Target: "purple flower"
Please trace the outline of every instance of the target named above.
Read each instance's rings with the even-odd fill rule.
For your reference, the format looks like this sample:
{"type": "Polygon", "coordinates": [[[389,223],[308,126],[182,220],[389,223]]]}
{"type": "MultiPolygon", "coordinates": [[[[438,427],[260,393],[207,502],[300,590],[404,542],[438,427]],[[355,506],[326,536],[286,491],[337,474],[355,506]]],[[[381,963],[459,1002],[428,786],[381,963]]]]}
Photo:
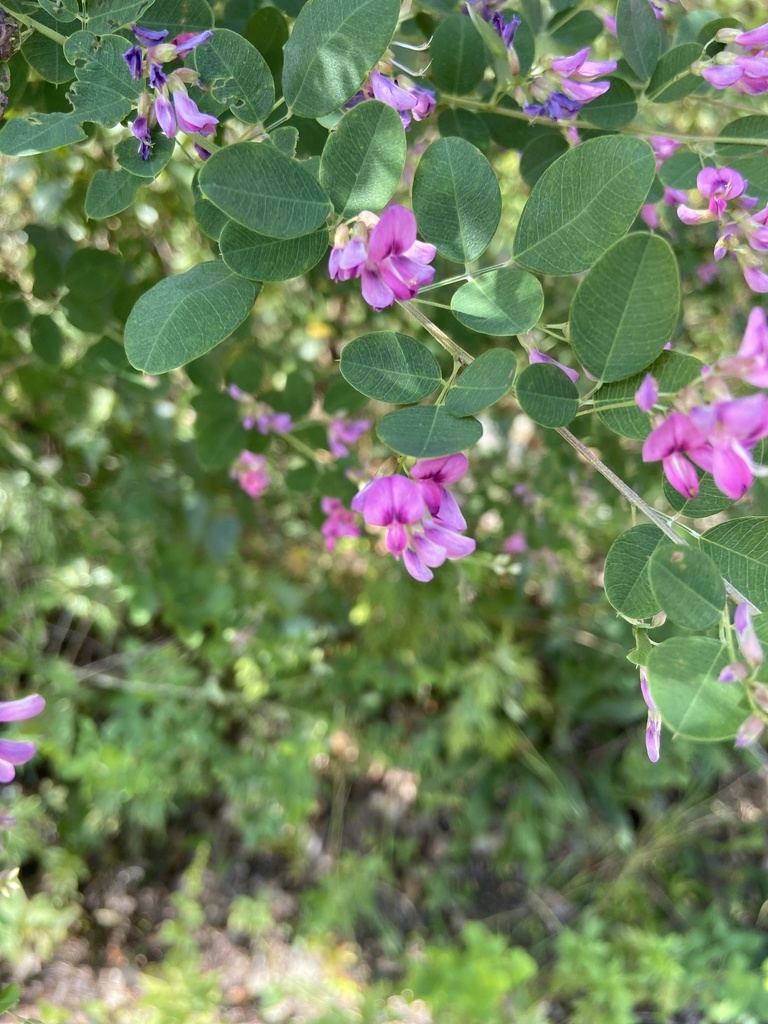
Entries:
{"type": "Polygon", "coordinates": [[[159,94],[156,98],[154,106],[154,110],[159,126],[168,139],[174,137],[176,130],[176,119],[173,106],[170,100],[163,94],[159,94]]]}
{"type": "Polygon", "coordinates": [[[742,269],[745,280],[750,288],[754,291],[761,294],[768,293],[768,274],[760,269],[758,266],[748,265],[742,265],[742,269]]]}
{"type": "Polygon", "coordinates": [[[689,444],[687,455],[699,466],[713,475],[716,486],[729,497],[737,501],[751,485],[757,469],[748,452],[758,440],[768,435],[768,395],[751,395],[742,398],[719,401],[711,405],[691,409],[687,421],[705,438],[701,444],[689,444]]]}
{"type": "Polygon", "coordinates": [[[206,42],[211,39],[213,34],[212,30],[206,30],[199,33],[184,33],[177,36],[172,40],[176,50],[176,56],[183,59],[198,46],[206,42]]]}
{"type": "Polygon", "coordinates": [[[568,76],[577,75],[585,81],[591,81],[603,75],[611,73],[616,70],[617,61],[605,61],[597,62],[588,60],[589,47],[587,47],[568,57],[554,58],[551,63],[552,69],[562,75],[568,76]]]}
{"type": "Polygon", "coordinates": [[[266,459],[262,456],[246,450],[241,453],[238,461],[233,468],[231,475],[237,479],[243,491],[251,497],[255,499],[261,496],[268,487],[271,481],[266,471],[266,459]]]}
{"type": "Polygon", "coordinates": [[[169,35],[168,30],[155,30],[145,29],[135,24],[130,27],[135,37],[143,47],[150,48],[163,41],[169,35]]]}
{"type": "Polygon", "coordinates": [[[375,99],[397,110],[406,129],[410,127],[412,119],[420,121],[432,113],[436,104],[435,95],[433,91],[417,85],[405,79],[406,84],[386,77],[378,69],[374,69],[360,91],[345,104],[345,108],[350,108],[368,99],[375,99]]]}
{"type": "Polygon", "coordinates": [[[521,18],[514,13],[508,22],[500,12],[496,12],[492,14],[491,24],[501,39],[508,50],[512,49],[516,32],[521,23],[521,18]]]}
{"type": "Polygon", "coordinates": [[[200,111],[194,101],[183,90],[175,90],[173,94],[173,103],[179,128],[186,133],[193,134],[209,135],[214,133],[219,120],[214,116],[200,111]]]}
{"type": "Polygon", "coordinates": [[[741,46],[748,48],[764,47],[768,46],[768,22],[757,28],[737,35],[734,41],[741,46]]]}
{"type": "Polygon", "coordinates": [[[398,475],[377,478],[365,486],[352,501],[352,509],[362,514],[367,525],[397,527],[416,523],[423,517],[425,509],[424,499],[417,485],[406,477],[398,475]]]}
{"type": "Polygon", "coordinates": [[[140,141],[139,152],[141,159],[148,160],[151,154],[151,135],[149,130],[147,117],[140,114],[130,126],[132,134],[140,141]]]}
{"type": "Polygon", "coordinates": [[[730,168],[722,168],[704,167],[697,176],[697,189],[705,198],[709,199],[709,212],[715,216],[722,217],[728,202],[739,197],[744,193],[747,183],[743,177],[736,171],[730,168]]]}
{"type": "Polygon", "coordinates": [[[546,354],[534,348],[529,351],[529,361],[531,364],[545,362],[557,366],[575,383],[579,378],[579,373],[571,368],[568,367],[546,354]]]}
{"type": "Polygon", "coordinates": [[[149,68],[148,80],[150,87],[156,90],[161,90],[168,82],[168,77],[163,70],[162,66],[155,62],[151,62],[149,68]]]}
{"type": "Polygon", "coordinates": [[[652,763],[657,763],[660,758],[661,726],[662,722],[660,714],[657,711],[649,710],[647,720],[645,739],[647,756],[652,763]]]}
{"type": "Polygon", "coordinates": [[[321,497],[321,509],[327,517],[320,530],[325,539],[326,550],[330,552],[334,551],[338,540],[343,537],[359,537],[361,533],[360,527],[356,524],[354,513],[346,508],[340,499],[332,497],[321,497]]]}
{"type": "Polygon", "coordinates": [[[746,666],[742,663],[736,662],[728,665],[721,671],[718,677],[718,681],[725,684],[743,681],[747,677],[748,673],[746,666]]]}
{"type": "Polygon", "coordinates": [[[141,48],[134,45],[122,54],[123,58],[126,62],[130,71],[131,75],[134,80],[138,80],[142,77],[143,63],[143,56],[141,48]]]}
{"type": "MultiPolygon", "coordinates": [[[[290,433],[293,429],[293,422],[290,413],[261,413],[255,417],[255,419],[251,425],[255,425],[259,433],[266,436],[271,431],[278,433],[290,433]]],[[[243,424],[245,427],[245,420],[243,424]]]]}
{"type": "Polygon", "coordinates": [[[695,469],[684,455],[692,448],[701,448],[706,442],[706,438],[687,416],[679,412],[673,412],[650,432],[644,443],[642,451],[642,459],[646,462],[662,460],[663,469],[671,485],[689,499],[697,496],[699,489],[699,482],[695,469]]]}
{"type": "Polygon", "coordinates": [[[765,724],[764,718],[757,714],[752,714],[743,722],[738,731],[735,743],[736,748],[743,748],[751,745],[757,741],[763,731],[765,724]]]}
{"type": "MultiPolygon", "coordinates": [[[[28,762],[35,754],[36,748],[34,743],[27,741],[0,740],[0,782],[5,783],[11,782],[15,776],[15,766],[28,762]]],[[[13,722],[29,719],[39,714],[45,706],[45,700],[40,696],[36,694],[8,702],[0,702],[0,722],[13,722]]]]}
{"type": "Polygon", "coordinates": [[[744,602],[738,605],[734,617],[734,624],[737,634],[739,644],[742,654],[751,667],[757,667],[762,664],[764,657],[763,649],[758,639],[751,621],[751,615],[749,605],[744,602]]]}
{"type": "Polygon", "coordinates": [[[411,211],[401,206],[392,206],[378,219],[366,211],[358,219],[364,233],[356,235],[345,242],[343,233],[338,233],[329,263],[329,273],[334,280],[346,280],[352,277],[362,277],[362,297],[377,311],[387,307],[397,300],[409,300],[418,293],[419,288],[431,282],[435,272],[429,264],[436,254],[436,246],[416,241],[416,219],[411,211]],[[366,226],[371,222],[375,222],[369,234],[366,226]]]}
{"type": "Polygon", "coordinates": [[[370,427],[370,422],[363,420],[355,420],[333,419],[328,427],[328,437],[329,447],[333,455],[338,458],[343,458],[349,455],[349,450],[347,446],[355,444],[359,439],[370,427]]]}
{"type": "Polygon", "coordinates": [[[766,320],[766,311],[761,307],[754,307],[750,313],[745,332],[738,353],[738,357],[749,360],[751,364],[744,378],[749,383],[756,387],[768,388],[768,324],[766,320]]]}
{"type": "Polygon", "coordinates": [[[635,401],[640,410],[647,413],[650,412],[658,399],[658,386],[656,380],[649,372],[645,377],[640,387],[635,393],[635,401]]]}
{"type": "Polygon", "coordinates": [[[504,541],[501,549],[503,553],[513,555],[526,553],[528,546],[524,533],[521,531],[518,531],[508,536],[504,541]]]}
{"type": "Polygon", "coordinates": [[[582,103],[570,98],[562,92],[553,92],[543,103],[523,105],[523,111],[530,116],[545,116],[555,120],[572,118],[576,116],[581,109],[582,103]]]}

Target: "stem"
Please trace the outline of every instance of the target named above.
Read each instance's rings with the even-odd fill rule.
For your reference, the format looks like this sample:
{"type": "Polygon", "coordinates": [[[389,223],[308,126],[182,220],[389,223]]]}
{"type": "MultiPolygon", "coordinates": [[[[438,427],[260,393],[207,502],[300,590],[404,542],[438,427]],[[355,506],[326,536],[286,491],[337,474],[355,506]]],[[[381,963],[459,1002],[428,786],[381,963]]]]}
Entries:
{"type": "Polygon", "coordinates": [[[67,42],[67,37],[40,23],[28,16],[22,14],[14,10],[9,10],[15,20],[38,32],[63,46],[67,42]]]}
{"type": "Polygon", "coordinates": [[[471,280],[493,271],[506,268],[512,264],[513,260],[511,258],[507,260],[489,267],[481,268],[472,273],[467,272],[448,278],[440,280],[419,288],[419,295],[429,291],[460,282],[471,280]]]}
{"type": "Polygon", "coordinates": [[[468,365],[475,360],[469,353],[451,339],[424,314],[409,301],[405,302],[398,300],[398,304],[415,318],[432,336],[438,343],[450,353],[457,362],[463,365],[468,365]]]}

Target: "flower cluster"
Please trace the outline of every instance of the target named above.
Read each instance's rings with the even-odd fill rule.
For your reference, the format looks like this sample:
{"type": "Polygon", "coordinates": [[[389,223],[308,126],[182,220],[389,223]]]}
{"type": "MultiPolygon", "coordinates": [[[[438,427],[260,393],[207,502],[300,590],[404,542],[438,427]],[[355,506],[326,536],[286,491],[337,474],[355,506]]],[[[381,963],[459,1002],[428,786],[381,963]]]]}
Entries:
{"type": "Polygon", "coordinates": [[[446,560],[466,557],[475,550],[475,540],[462,535],[467,525],[454,498],[445,485],[459,480],[468,470],[468,461],[465,455],[459,453],[450,456],[419,461],[410,469],[410,477],[395,475],[380,477],[368,483],[351,502],[353,510],[362,514],[367,525],[387,528],[386,546],[396,559],[402,558],[407,571],[416,581],[427,582],[433,578],[432,569],[441,565],[446,560]]]}
{"type": "MultiPolygon", "coordinates": [[[[0,782],[5,783],[11,782],[15,776],[15,767],[27,762],[35,755],[36,749],[35,744],[29,741],[0,740],[0,782]]],[[[45,706],[45,700],[40,696],[36,694],[8,702],[0,702],[0,722],[13,722],[29,719],[39,714],[45,706]]]]}
{"type": "Polygon", "coordinates": [[[266,459],[261,455],[244,450],[230,472],[231,476],[236,479],[244,492],[254,499],[259,498],[269,486],[271,480],[266,470],[266,459]]]}
{"type": "Polygon", "coordinates": [[[570,56],[545,59],[540,69],[535,72],[526,87],[518,86],[514,92],[514,97],[523,107],[524,112],[531,116],[544,116],[557,120],[576,117],[582,106],[602,95],[611,87],[608,81],[596,81],[600,76],[612,73],[617,67],[616,61],[590,61],[588,47],[570,56]]]}
{"type": "MultiPolygon", "coordinates": [[[[662,165],[680,146],[680,142],[661,136],[653,136],[649,140],[656,157],[656,171],[658,175],[662,165]]],[[[656,203],[645,203],[641,209],[640,216],[651,230],[657,230],[660,226],[660,220],[658,208],[656,203]]],[[[688,196],[685,191],[670,188],[665,186],[661,202],[666,206],[676,206],[687,201],[688,196]]]]}
{"type": "Polygon", "coordinates": [[[389,78],[375,68],[359,91],[344,106],[349,108],[369,99],[375,99],[391,107],[397,111],[405,128],[410,128],[412,120],[421,121],[434,111],[436,104],[434,91],[417,85],[407,78],[389,78]]]}
{"type": "Polygon", "coordinates": [[[344,223],[336,229],[333,247],[329,261],[329,272],[332,279],[338,281],[361,277],[363,298],[377,311],[392,305],[395,300],[409,300],[417,294],[419,289],[433,280],[435,269],[429,265],[436,253],[436,246],[416,241],[417,228],[414,214],[406,208],[398,205],[389,208],[380,218],[368,211],[361,212],[354,223],[352,230],[344,223]]]}
{"type": "Polygon", "coordinates": [[[758,95],[768,91],[768,22],[752,31],[742,32],[733,28],[725,28],[718,31],[714,38],[737,48],[722,50],[709,61],[698,61],[690,68],[695,74],[699,74],[712,86],[717,89],[733,88],[740,93],[750,95],[758,95]]]}
{"type": "MultiPolygon", "coordinates": [[[[168,138],[173,138],[178,129],[188,134],[206,136],[214,133],[218,119],[212,115],[201,112],[193,99],[188,95],[187,84],[199,82],[195,69],[181,67],[168,72],[163,66],[178,59],[182,60],[197,47],[212,37],[212,30],[196,33],[184,33],[165,43],[169,31],[144,29],[133,24],[132,31],[139,44],[132,46],[122,54],[133,78],[138,81],[145,77],[148,86],[140,95],[137,107],[137,117],[131,125],[131,132],[139,142],[139,154],[144,161],[150,159],[152,143],[151,128],[157,123],[168,138]]],[[[210,153],[196,143],[196,149],[201,157],[206,158],[210,153]]]]}
{"type": "MultiPolygon", "coordinates": [[[[712,473],[716,487],[735,501],[748,490],[756,475],[765,475],[766,469],[756,464],[750,453],[757,442],[768,435],[768,395],[756,394],[733,398],[724,378],[739,377],[748,383],[763,387],[768,381],[768,329],[765,311],[759,307],[752,310],[744,337],[737,356],[724,358],[712,369],[707,368],[699,387],[689,386],[676,397],[674,410],[666,417],[657,416],[654,428],[644,442],[642,456],[645,462],[661,460],[667,478],[672,486],[687,498],[695,498],[699,490],[699,481],[695,466],[712,473]]],[[[651,412],[658,396],[656,383],[649,374],[636,395],[636,402],[643,411],[651,412]]]]}
{"type": "Polygon", "coordinates": [[[357,537],[361,536],[361,530],[356,520],[355,514],[344,506],[343,502],[337,498],[325,496],[321,500],[321,509],[327,518],[321,527],[321,532],[325,539],[326,551],[334,552],[338,539],[344,537],[357,537]]]}
{"type": "Polygon", "coordinates": [[[697,188],[702,197],[708,201],[707,209],[696,209],[684,204],[677,206],[678,217],[686,224],[693,225],[718,220],[721,226],[721,232],[714,249],[714,257],[717,262],[729,253],[738,261],[747,283],[752,290],[761,293],[768,293],[768,273],[762,268],[768,248],[768,205],[758,212],[750,213],[759,202],[745,193],[748,183],[735,169],[727,168],[704,167],[697,177],[697,188]]]}
{"type": "Polygon", "coordinates": [[[346,458],[349,454],[349,446],[356,444],[359,439],[371,426],[370,422],[366,420],[348,420],[340,418],[333,418],[328,427],[328,441],[331,452],[337,458],[346,458]]]}

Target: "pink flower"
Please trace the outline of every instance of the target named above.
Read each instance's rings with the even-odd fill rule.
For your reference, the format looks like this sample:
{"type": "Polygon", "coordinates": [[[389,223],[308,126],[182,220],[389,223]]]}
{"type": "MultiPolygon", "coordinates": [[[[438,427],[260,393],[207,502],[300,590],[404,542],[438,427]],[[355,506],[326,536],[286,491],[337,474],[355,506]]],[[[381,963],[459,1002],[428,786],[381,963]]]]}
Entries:
{"type": "Polygon", "coordinates": [[[558,367],[575,383],[579,378],[579,373],[571,368],[568,367],[546,354],[534,348],[529,351],[529,361],[531,364],[544,362],[549,363],[558,367]]]}
{"type": "Polygon", "coordinates": [[[694,425],[688,417],[678,412],[673,412],[654,429],[645,440],[642,451],[642,459],[646,462],[661,460],[665,474],[671,485],[687,498],[695,498],[699,490],[699,482],[695,469],[685,456],[690,448],[704,445],[707,439],[694,425]]]}
{"type": "Polygon", "coordinates": [[[768,46],[768,22],[757,28],[740,34],[735,37],[735,42],[740,45],[747,48],[760,47],[764,47],[768,46]]]}
{"type": "Polygon", "coordinates": [[[370,427],[370,422],[363,420],[355,420],[333,419],[328,427],[328,435],[329,447],[333,455],[340,459],[349,455],[349,450],[347,446],[355,444],[359,439],[370,427]]]}
{"type": "Polygon", "coordinates": [[[524,533],[521,531],[516,531],[504,540],[502,547],[502,551],[506,554],[514,555],[519,554],[524,554],[528,546],[524,533]]]}
{"type": "Polygon", "coordinates": [[[388,307],[396,300],[406,301],[414,297],[420,288],[433,280],[435,269],[428,265],[436,253],[436,246],[416,241],[416,218],[406,207],[391,206],[380,218],[366,211],[358,219],[360,233],[345,241],[343,232],[337,232],[336,242],[329,261],[329,273],[334,280],[346,280],[352,277],[362,277],[362,296],[376,311],[388,307]]]}
{"type": "Polygon", "coordinates": [[[260,497],[270,484],[271,480],[266,471],[266,461],[264,457],[246,450],[241,453],[239,460],[233,468],[231,475],[237,479],[243,491],[251,497],[255,499],[260,497]]]}
{"type": "Polygon", "coordinates": [[[173,101],[179,128],[186,133],[193,134],[209,135],[214,133],[219,120],[215,116],[201,112],[194,101],[188,95],[185,91],[179,89],[173,92],[173,101]]]}
{"type": "Polygon", "coordinates": [[[642,412],[650,412],[658,399],[658,389],[657,382],[649,372],[645,377],[640,387],[635,393],[635,402],[642,412]]]}
{"type": "MultiPolygon", "coordinates": [[[[34,743],[27,741],[0,740],[0,782],[5,783],[11,782],[15,776],[15,767],[29,761],[35,754],[36,748],[34,743]]],[[[13,722],[29,719],[39,714],[45,706],[45,700],[40,696],[36,694],[8,702],[0,702],[0,722],[13,722]]]]}
{"type": "Polygon", "coordinates": [[[743,722],[738,731],[735,743],[736,748],[743,748],[751,745],[757,741],[762,733],[765,726],[765,720],[759,714],[752,714],[743,722]]]}
{"type": "Polygon", "coordinates": [[[697,176],[697,188],[704,197],[709,199],[709,212],[721,218],[728,202],[741,196],[745,191],[747,183],[738,172],[730,168],[722,168],[704,167],[697,176]]]}
{"type": "Polygon", "coordinates": [[[716,486],[729,497],[737,501],[751,485],[757,469],[749,453],[754,444],[763,437],[768,436],[768,395],[752,395],[746,397],[716,402],[712,405],[691,409],[687,420],[706,438],[701,445],[691,444],[686,451],[689,457],[705,471],[712,473],[716,486]]]}
{"type": "Polygon", "coordinates": [[[761,665],[764,659],[764,653],[751,621],[751,614],[749,605],[744,602],[738,605],[734,617],[734,624],[737,634],[740,649],[748,664],[755,668],[761,665]]]}
{"type": "Polygon", "coordinates": [[[338,540],[343,537],[359,537],[361,533],[360,528],[355,519],[354,513],[346,508],[340,499],[326,496],[321,498],[321,509],[327,517],[320,530],[325,539],[326,550],[330,552],[334,551],[338,540]]]}
{"type": "Polygon", "coordinates": [[[587,60],[589,53],[589,46],[570,56],[554,58],[551,63],[552,69],[560,74],[568,76],[577,75],[585,81],[590,81],[616,71],[617,61],[591,61],[587,60]]]}

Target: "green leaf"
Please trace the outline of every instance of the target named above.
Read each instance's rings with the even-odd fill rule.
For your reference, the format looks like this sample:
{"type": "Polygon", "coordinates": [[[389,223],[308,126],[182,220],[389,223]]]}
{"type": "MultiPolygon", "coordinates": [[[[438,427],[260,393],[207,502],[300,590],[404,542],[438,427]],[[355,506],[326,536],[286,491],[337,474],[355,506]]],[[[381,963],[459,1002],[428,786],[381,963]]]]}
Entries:
{"type": "Polygon", "coordinates": [[[340,371],[347,382],[363,395],[390,404],[407,404],[419,401],[433,392],[441,382],[440,368],[435,358],[424,345],[409,336],[389,331],[382,331],[367,334],[357,338],[343,348],[340,361],[340,371]]]}
{"type": "Polygon", "coordinates": [[[112,172],[98,169],[88,184],[84,205],[86,217],[97,220],[111,217],[121,212],[133,204],[139,189],[143,183],[141,179],[123,170],[112,172]]]}
{"type": "Polygon", "coordinates": [[[399,184],[405,164],[406,154],[405,131],[398,113],[393,108],[374,100],[357,105],[346,113],[332,132],[323,150],[320,165],[320,182],[337,210],[347,219],[365,209],[375,212],[384,208],[399,184]]]}
{"type": "MultiPolygon", "coordinates": [[[[111,33],[126,26],[140,22],[143,27],[151,27],[144,18],[145,13],[156,0],[89,0],[84,6],[86,18],[85,27],[95,35],[102,35],[111,33]]],[[[168,4],[164,2],[163,6],[167,8],[168,4]]]]}
{"type": "Polygon", "coordinates": [[[607,92],[586,104],[580,112],[580,116],[597,127],[609,130],[614,130],[630,123],[635,117],[638,109],[634,91],[630,85],[621,78],[609,76],[606,80],[610,82],[610,88],[607,92]]]}
{"type": "Polygon", "coordinates": [[[688,150],[680,150],[664,161],[659,170],[659,178],[666,187],[674,189],[687,190],[695,188],[697,176],[704,166],[704,162],[699,154],[688,150]]]}
{"type": "Polygon", "coordinates": [[[0,155],[17,157],[33,155],[47,152],[82,141],[86,136],[79,122],[69,113],[55,113],[46,114],[33,114],[14,118],[5,122],[5,126],[0,130],[0,155]]]}
{"type": "Polygon", "coordinates": [[[748,157],[757,154],[768,146],[768,115],[749,115],[730,122],[719,133],[715,146],[715,152],[722,161],[730,164],[732,160],[738,157],[748,157]]]}
{"type": "Polygon", "coordinates": [[[663,484],[664,494],[672,508],[681,515],[692,518],[702,518],[714,515],[732,506],[735,502],[718,489],[711,474],[702,471],[695,467],[699,481],[699,492],[696,498],[688,499],[673,487],[665,477],[663,484]]]}
{"type": "Polygon", "coordinates": [[[471,417],[457,418],[446,412],[444,408],[433,406],[411,406],[387,414],[378,422],[376,430],[379,439],[399,454],[422,458],[434,458],[452,454],[469,448],[479,440],[483,432],[481,424],[471,417]]]}
{"type": "Polygon", "coordinates": [[[57,20],[66,23],[76,20],[79,13],[79,5],[78,0],[39,0],[41,7],[49,14],[57,20]]]}
{"type": "Polygon", "coordinates": [[[268,237],[251,231],[232,221],[226,221],[219,237],[219,244],[223,260],[230,269],[241,276],[259,281],[283,281],[302,275],[316,265],[328,251],[328,233],[325,227],[311,234],[287,240],[268,237]]]}
{"type": "Polygon", "coordinates": [[[368,74],[382,56],[389,45],[397,25],[400,9],[400,0],[309,0],[300,11],[291,35],[284,48],[283,91],[288,108],[293,114],[315,119],[336,109],[357,92],[368,74]]]}
{"type": "Polygon", "coordinates": [[[576,50],[590,46],[603,29],[603,23],[595,13],[585,10],[575,11],[571,8],[561,11],[552,18],[547,27],[549,37],[555,45],[559,53],[565,50],[576,50]]]}
{"type": "Polygon", "coordinates": [[[230,465],[248,446],[248,434],[242,426],[237,403],[228,395],[217,393],[204,393],[193,398],[192,405],[196,412],[195,435],[198,456],[203,466],[209,469],[222,469],[230,465]]]}
{"type": "Polygon", "coordinates": [[[647,0],[618,0],[616,11],[616,29],[618,42],[626,61],[642,82],[648,80],[658,60],[661,51],[663,30],[656,18],[653,9],[647,0]]]}
{"type": "Polygon", "coordinates": [[[768,612],[768,517],[744,517],[714,527],[704,533],[701,539],[701,547],[709,555],[724,577],[762,611],[768,612]]]}
{"type": "MultiPolygon", "coordinates": [[[[168,29],[167,39],[172,39],[177,35],[183,33],[197,33],[213,28],[214,20],[210,5],[203,0],[163,0],[152,4],[141,20],[141,27],[154,30],[168,29]]],[[[93,6],[92,0],[89,0],[88,7],[93,6]]]]}
{"type": "Polygon", "coordinates": [[[515,356],[511,351],[499,348],[489,350],[483,353],[464,369],[446,396],[444,408],[454,416],[469,416],[477,413],[498,401],[509,391],[515,378],[517,363],[515,356]]]}
{"type": "Polygon", "coordinates": [[[267,64],[275,80],[280,80],[283,66],[283,48],[289,37],[288,25],[283,14],[275,7],[267,6],[256,10],[247,21],[243,34],[246,39],[259,50],[267,64]]]}
{"type": "Polygon", "coordinates": [[[608,136],[587,141],[564,155],[546,170],[535,186],[523,210],[514,240],[513,253],[516,262],[529,269],[547,274],[568,275],[588,269],[608,248],[629,230],[647,195],[655,174],[655,157],[648,143],[630,137],[608,136]]]}
{"type": "Polygon", "coordinates": [[[19,1002],[21,993],[19,985],[14,983],[3,987],[0,991],[0,1012],[4,1012],[13,1008],[19,1002]]]}
{"type": "Polygon", "coordinates": [[[642,383],[647,372],[652,374],[657,383],[660,396],[658,404],[663,407],[669,407],[670,399],[662,397],[664,393],[674,394],[700,377],[703,364],[694,357],[681,353],[667,351],[662,353],[656,361],[644,371],[620,381],[604,384],[594,397],[595,408],[603,422],[613,431],[623,436],[640,440],[645,439],[651,431],[650,417],[639,409],[634,400],[634,395],[642,383]]]}
{"type": "Polygon", "coordinates": [[[212,38],[193,51],[194,66],[215,99],[231,109],[232,113],[242,121],[255,124],[263,121],[271,111],[275,99],[274,84],[270,69],[259,51],[240,35],[227,29],[215,29],[212,38]]]}
{"type": "Polygon", "coordinates": [[[730,660],[728,649],[717,640],[703,637],[674,637],[663,642],[651,651],[646,669],[650,694],[666,725],[681,737],[704,741],[716,741],[729,739],[735,736],[740,726],[749,713],[742,687],[721,684],[717,677],[730,660]]]}
{"type": "Polygon", "coordinates": [[[81,31],[70,37],[65,46],[65,53],[69,61],[74,64],[77,79],[70,89],[69,98],[75,111],[73,116],[82,121],[95,122],[110,128],[124,119],[136,106],[141,89],[141,83],[133,80],[122,54],[126,49],[126,40],[121,36],[108,35],[98,38],[90,32],[81,31]]]}
{"type": "Polygon", "coordinates": [[[680,303],[680,282],[676,258],[669,244],[659,236],[637,232],[618,241],[598,260],[576,291],[570,310],[570,331],[575,354],[586,370],[599,379],[610,381],[623,379],[649,366],[660,354],[671,337],[678,320],[680,303]]]}
{"type": "Polygon", "coordinates": [[[71,293],[90,298],[102,295],[114,288],[120,278],[124,264],[120,256],[111,252],[94,248],[82,248],[75,251],[67,263],[64,273],[64,283],[71,293]]]}
{"type": "Polygon", "coordinates": [[[438,115],[438,129],[442,137],[457,136],[463,138],[485,154],[490,148],[492,139],[489,127],[481,115],[461,108],[457,109],[445,108],[438,115]]]}
{"type": "Polygon", "coordinates": [[[503,268],[482,275],[460,287],[453,295],[451,301],[451,310],[458,320],[473,331],[491,336],[509,336],[530,330],[538,321],[543,309],[544,299],[542,286],[536,277],[526,272],[511,268],[503,268]]]}
{"type": "Polygon", "coordinates": [[[465,263],[477,259],[485,250],[493,237],[501,215],[501,195],[494,171],[487,159],[474,146],[462,139],[453,137],[434,141],[420,159],[413,183],[413,207],[420,231],[424,238],[436,246],[440,254],[451,260],[465,263]]]}
{"type": "Polygon", "coordinates": [[[658,548],[650,559],[649,576],[652,591],[669,620],[679,626],[693,630],[706,629],[718,622],[725,607],[726,597],[723,581],[717,566],[706,554],[692,547],[675,546],[674,550],[666,547],[658,548]]]}
{"type": "Polygon", "coordinates": [[[685,71],[702,56],[702,47],[696,43],[686,43],[672,49],[662,56],[656,66],[646,91],[647,98],[656,103],[666,103],[675,102],[687,96],[701,86],[703,78],[685,71]]]}
{"type": "Polygon", "coordinates": [[[317,181],[297,162],[288,158],[271,145],[245,142],[228,146],[215,153],[205,162],[198,175],[201,193],[231,219],[255,232],[277,238],[292,238],[311,233],[323,223],[331,211],[331,205],[317,181]]]}
{"type": "Polygon", "coordinates": [[[520,175],[528,186],[533,187],[550,165],[567,152],[571,148],[568,142],[560,133],[543,135],[535,138],[528,143],[523,150],[520,158],[519,169],[520,175]]]}
{"type": "Polygon", "coordinates": [[[631,619],[648,619],[661,612],[661,605],[652,590],[649,577],[649,563],[654,552],[661,547],[678,547],[653,524],[642,524],[622,533],[613,543],[606,558],[604,569],[604,584],[606,596],[613,607],[621,614],[631,619]]]}
{"type": "Polygon", "coordinates": [[[115,148],[115,154],[122,168],[129,173],[140,178],[151,180],[158,176],[165,168],[170,161],[175,149],[176,144],[174,138],[166,138],[156,126],[153,130],[153,142],[149,159],[145,160],[140,157],[138,140],[132,135],[119,142],[115,148]]]}
{"type": "Polygon", "coordinates": [[[487,63],[487,51],[481,38],[469,18],[462,14],[454,14],[440,22],[432,38],[430,49],[431,62],[430,77],[441,91],[455,95],[462,95],[473,91],[483,78],[487,63]]]}
{"type": "Polygon", "coordinates": [[[24,44],[21,51],[28,64],[43,80],[56,84],[60,84],[70,81],[74,76],[74,71],[65,58],[62,46],[55,41],[40,33],[34,33],[24,44]]]}
{"type": "Polygon", "coordinates": [[[563,370],[553,364],[545,363],[536,363],[528,366],[522,371],[516,382],[516,398],[524,412],[538,425],[550,428],[562,427],[572,420],[579,408],[579,397],[577,388],[563,370]]]}
{"type": "Polygon", "coordinates": [[[210,350],[230,335],[248,316],[259,290],[255,284],[234,274],[220,261],[211,261],[194,267],[182,274],[160,281],[141,296],[132,309],[125,326],[125,345],[127,357],[133,366],[149,373],[162,373],[183,365],[210,350]]]}
{"type": "Polygon", "coordinates": [[[296,154],[299,137],[299,132],[294,126],[282,125],[271,131],[267,137],[267,141],[276,147],[281,153],[290,158],[294,158],[296,154]]]}
{"type": "Polygon", "coordinates": [[[53,366],[58,366],[61,362],[63,347],[63,339],[60,330],[55,322],[48,316],[36,316],[30,324],[30,341],[34,352],[46,363],[53,366]]]}

